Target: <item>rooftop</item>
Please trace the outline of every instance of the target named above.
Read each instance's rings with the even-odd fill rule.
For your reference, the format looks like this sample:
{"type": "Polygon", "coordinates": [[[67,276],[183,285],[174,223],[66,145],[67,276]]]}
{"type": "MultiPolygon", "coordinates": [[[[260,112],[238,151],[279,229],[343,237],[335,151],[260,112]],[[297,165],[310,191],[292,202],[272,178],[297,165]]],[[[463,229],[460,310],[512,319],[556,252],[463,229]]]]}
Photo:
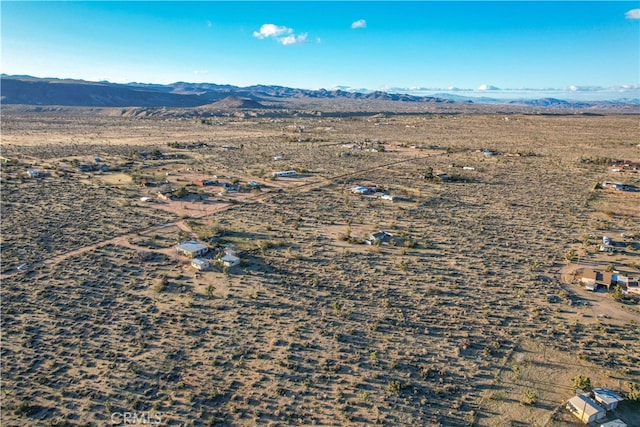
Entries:
{"type": "Polygon", "coordinates": [[[603,408],[590,398],[586,396],[582,395],[577,395],[568,400],[568,405],[572,406],[576,410],[573,412],[583,413],[590,417],[592,415],[605,412],[603,408]]]}
{"type": "Polygon", "coordinates": [[[592,390],[595,397],[599,400],[606,404],[609,404],[625,400],[610,389],[596,388],[592,390]]]}
{"type": "Polygon", "coordinates": [[[194,241],[187,241],[177,246],[177,249],[182,251],[189,252],[197,252],[208,248],[208,246],[198,242],[194,241]]]}

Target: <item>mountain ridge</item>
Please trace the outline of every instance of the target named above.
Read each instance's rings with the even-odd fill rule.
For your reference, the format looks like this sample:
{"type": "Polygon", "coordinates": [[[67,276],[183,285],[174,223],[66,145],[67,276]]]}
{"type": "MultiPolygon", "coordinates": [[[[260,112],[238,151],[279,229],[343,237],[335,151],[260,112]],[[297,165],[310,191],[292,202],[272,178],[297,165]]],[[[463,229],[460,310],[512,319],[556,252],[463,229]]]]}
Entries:
{"type": "Polygon", "coordinates": [[[536,99],[502,99],[486,97],[475,98],[444,93],[438,93],[432,96],[425,96],[383,91],[347,91],[342,88],[310,90],[274,85],[256,85],[241,87],[226,84],[177,82],[169,84],[140,83],[136,82],[122,84],[105,81],[94,82],[77,79],[43,78],[21,75],[10,76],[3,73],[0,77],[1,86],[0,99],[3,104],[76,106],[89,107],[166,107],[187,108],[212,106],[229,109],[247,109],[280,108],[276,105],[268,105],[287,99],[346,99],[360,101],[383,101],[436,104],[493,104],[520,105],[534,107],[569,109],[582,109],[594,107],[640,106],[640,99],[635,98],[612,101],[576,101],[547,97],[536,99]],[[245,101],[220,102],[229,97],[245,101]]]}

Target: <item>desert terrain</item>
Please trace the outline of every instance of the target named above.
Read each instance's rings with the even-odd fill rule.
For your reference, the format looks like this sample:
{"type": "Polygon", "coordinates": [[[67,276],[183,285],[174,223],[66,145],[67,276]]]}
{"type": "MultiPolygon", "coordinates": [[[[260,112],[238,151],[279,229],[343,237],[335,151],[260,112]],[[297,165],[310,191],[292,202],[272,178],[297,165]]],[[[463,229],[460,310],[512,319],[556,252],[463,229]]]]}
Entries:
{"type": "MultiPolygon", "coordinates": [[[[425,110],[337,112],[329,103],[316,111],[244,112],[193,117],[178,108],[153,115],[143,109],[3,107],[1,185],[2,425],[102,426],[115,424],[114,414],[149,414],[150,420],[166,426],[234,425],[543,426],[581,426],[563,406],[575,393],[574,377],[588,376],[593,387],[609,387],[626,397],[640,386],[640,305],[634,296],[585,291],[577,274],[587,266],[610,265],[640,276],[640,193],[597,189],[595,185],[610,180],[640,187],[640,174],[610,172],[615,159],[640,160],[638,114],[539,113],[535,109],[498,107],[488,110],[431,105],[425,110]],[[187,239],[205,243],[212,258],[220,248],[234,246],[240,265],[198,271],[174,247],[187,239]],[[624,251],[606,255],[596,249],[603,235],[624,236],[624,251]],[[359,185],[393,196],[394,201],[352,191],[359,185]],[[365,243],[378,230],[393,236],[389,241],[365,243]],[[272,177],[274,171],[297,170],[296,177],[272,177]]],[[[606,416],[640,426],[640,404],[627,399],[606,416]]]]}

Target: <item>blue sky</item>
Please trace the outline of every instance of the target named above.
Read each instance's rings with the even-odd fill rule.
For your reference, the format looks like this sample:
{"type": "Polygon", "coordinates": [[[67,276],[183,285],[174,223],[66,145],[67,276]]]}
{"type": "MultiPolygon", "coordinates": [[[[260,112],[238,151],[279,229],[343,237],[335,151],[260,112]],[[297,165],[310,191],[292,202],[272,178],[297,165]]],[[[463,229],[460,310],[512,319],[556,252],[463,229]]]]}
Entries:
{"type": "Polygon", "coordinates": [[[265,2],[1,2],[1,69],[2,73],[119,82],[171,83],[177,81],[202,82],[239,85],[270,84],[311,89],[341,87],[372,89],[407,88],[425,91],[456,88],[472,93],[490,92],[493,87],[504,89],[559,89],[563,91],[593,93],[602,88],[629,96],[640,97],[640,2],[532,2],[453,2],[265,2]]]}

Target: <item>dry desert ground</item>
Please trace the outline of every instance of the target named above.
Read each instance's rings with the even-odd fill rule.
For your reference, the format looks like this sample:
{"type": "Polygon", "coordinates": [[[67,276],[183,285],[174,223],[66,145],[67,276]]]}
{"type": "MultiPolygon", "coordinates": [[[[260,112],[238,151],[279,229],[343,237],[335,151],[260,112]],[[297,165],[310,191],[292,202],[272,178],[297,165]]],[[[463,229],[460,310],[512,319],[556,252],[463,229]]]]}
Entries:
{"type": "MultiPolygon", "coordinates": [[[[178,117],[134,117],[113,110],[2,112],[2,353],[2,426],[98,426],[114,424],[114,414],[132,413],[167,426],[231,425],[537,426],[580,426],[563,405],[575,392],[573,378],[587,375],[594,387],[609,387],[626,396],[640,385],[640,307],[632,297],[584,291],[574,273],[588,265],[609,265],[637,273],[640,260],[640,193],[594,189],[603,180],[639,185],[640,174],[610,172],[614,159],[639,160],[638,115],[529,114],[525,112],[455,112],[265,116],[221,116],[206,120],[178,117]],[[208,244],[213,258],[219,247],[234,245],[241,264],[197,272],[173,246],[189,238],[208,244]],[[604,255],[596,250],[601,235],[625,236],[624,252],[604,255]],[[373,186],[395,197],[393,201],[352,192],[352,186],[373,186]],[[371,246],[363,241],[381,229],[394,238],[371,246]],[[297,170],[295,178],[272,178],[272,171],[297,170]],[[213,185],[194,185],[209,179],[213,185]]],[[[627,400],[607,416],[640,426],[639,403],[627,400]]]]}

